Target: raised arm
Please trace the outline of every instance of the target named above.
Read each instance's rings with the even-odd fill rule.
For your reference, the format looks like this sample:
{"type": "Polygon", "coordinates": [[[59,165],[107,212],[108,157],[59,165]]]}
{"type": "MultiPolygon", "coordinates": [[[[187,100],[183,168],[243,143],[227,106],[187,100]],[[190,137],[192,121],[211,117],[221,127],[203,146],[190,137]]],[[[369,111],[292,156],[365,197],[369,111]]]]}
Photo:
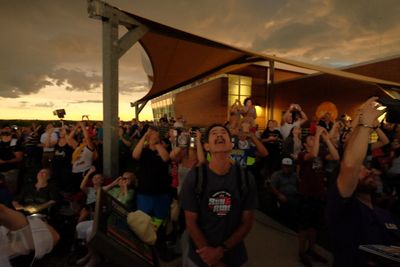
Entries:
{"type": "Polygon", "coordinates": [[[347,144],[341,165],[340,172],[337,180],[337,184],[340,195],[345,198],[351,196],[354,192],[357,186],[359,179],[359,173],[367,152],[369,137],[374,128],[373,124],[382,112],[378,111],[376,107],[376,103],[377,97],[373,97],[364,103],[359,113],[359,118],[356,119],[358,123],[355,127],[347,143],[347,144]]]}
{"type": "Polygon", "coordinates": [[[202,143],[201,142],[201,134],[200,130],[196,130],[196,148],[198,163],[197,165],[199,166],[205,163],[206,161],[205,155],[202,143]]]}
{"type": "Polygon", "coordinates": [[[96,170],[96,169],[93,165],[87,172],[82,181],[80,185],[80,187],[81,191],[85,192],[87,191],[86,188],[87,183],[91,174],[93,174],[96,170]]]}
{"type": "Polygon", "coordinates": [[[135,147],[132,153],[132,155],[133,159],[138,160],[140,159],[142,153],[143,147],[144,149],[145,142],[151,130],[149,128],[147,131],[141,138],[135,147]]]}
{"type": "Polygon", "coordinates": [[[67,140],[67,144],[74,149],[78,146],[78,143],[75,138],[76,131],[79,126],[78,122],[72,129],[66,139],[67,140]]]}
{"type": "Polygon", "coordinates": [[[324,141],[328,148],[329,154],[327,157],[328,160],[339,160],[340,158],[339,154],[336,148],[333,144],[330,138],[330,136],[326,130],[324,130],[321,135],[324,141]]]}
{"type": "Polygon", "coordinates": [[[250,133],[250,135],[249,135],[252,141],[255,145],[258,153],[261,157],[265,157],[268,156],[269,152],[268,151],[262,143],[255,135],[254,133],[250,133]]]}
{"type": "Polygon", "coordinates": [[[301,125],[305,123],[308,119],[307,115],[305,113],[299,105],[297,105],[297,109],[299,110],[300,114],[301,115],[299,120],[300,124],[301,125]]]}
{"type": "Polygon", "coordinates": [[[374,131],[377,133],[378,137],[378,141],[374,143],[371,144],[371,149],[373,150],[381,147],[386,145],[390,143],[389,139],[383,131],[379,128],[378,128],[374,131]]]}
{"type": "Polygon", "coordinates": [[[155,147],[159,154],[162,160],[165,162],[169,161],[170,157],[169,153],[168,152],[164,146],[160,143],[159,143],[155,145],[155,147]]]}

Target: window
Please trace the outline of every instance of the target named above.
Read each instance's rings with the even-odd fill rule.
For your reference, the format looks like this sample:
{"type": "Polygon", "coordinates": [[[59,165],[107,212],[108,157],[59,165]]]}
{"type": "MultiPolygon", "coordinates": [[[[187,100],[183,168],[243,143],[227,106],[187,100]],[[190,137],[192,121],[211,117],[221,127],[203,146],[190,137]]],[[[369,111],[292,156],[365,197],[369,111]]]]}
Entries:
{"type": "Polygon", "coordinates": [[[228,91],[228,107],[230,107],[236,100],[237,99],[243,104],[244,99],[251,96],[251,90],[252,78],[250,77],[235,75],[228,75],[228,82],[229,86],[228,91]]]}

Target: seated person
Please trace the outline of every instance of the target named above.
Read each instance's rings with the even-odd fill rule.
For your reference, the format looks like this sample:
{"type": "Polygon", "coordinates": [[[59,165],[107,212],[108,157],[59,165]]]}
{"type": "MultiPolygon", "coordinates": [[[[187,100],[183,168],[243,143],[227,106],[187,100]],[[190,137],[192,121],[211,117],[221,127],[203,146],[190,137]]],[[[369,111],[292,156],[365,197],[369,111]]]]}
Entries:
{"type": "MultiPolygon", "coordinates": [[[[135,175],[131,172],[124,172],[123,175],[114,180],[113,182],[106,186],[102,188],[115,198],[119,200],[123,204],[131,211],[134,207],[134,190],[130,187],[135,180],[135,175]]],[[[92,236],[93,226],[94,220],[88,220],[79,222],[76,227],[77,238],[77,242],[80,246],[85,245],[91,240],[92,236]]],[[[87,266],[94,266],[100,262],[100,257],[88,246],[88,253],[84,256],[78,259],[75,263],[79,265],[80,264],[87,263],[87,266]]]]}
{"type": "Polygon", "coordinates": [[[130,210],[134,208],[134,195],[135,191],[132,187],[135,182],[135,174],[131,172],[124,172],[123,175],[114,180],[113,182],[108,185],[102,188],[115,198],[119,200],[119,201],[130,209],[130,210]]]}
{"type": "Polygon", "coordinates": [[[86,201],[85,206],[81,209],[80,214],[78,221],[79,222],[81,222],[88,219],[88,217],[91,217],[95,210],[96,201],[97,197],[96,196],[98,191],[100,190],[104,180],[102,174],[98,173],[94,174],[96,171],[96,169],[93,165],[86,174],[80,186],[81,190],[85,193],[86,197],[86,201]],[[92,176],[92,186],[87,186],[88,181],[90,176],[92,176]]]}
{"type": "Polygon", "coordinates": [[[372,198],[372,194],[377,190],[377,174],[375,170],[367,168],[364,164],[367,153],[370,135],[377,127],[379,123],[377,119],[383,111],[378,110],[376,101],[378,97],[372,97],[364,103],[356,120],[354,129],[346,146],[339,175],[335,184],[331,187],[328,195],[327,210],[328,225],[331,235],[333,245],[332,250],[334,257],[334,262],[332,266],[338,266],[342,267],[353,266],[382,266],[374,263],[374,259],[367,257],[359,248],[360,245],[374,244],[387,245],[400,245],[400,223],[386,211],[374,205],[372,198]]]}
{"type": "Polygon", "coordinates": [[[11,267],[9,260],[20,255],[28,255],[33,249],[35,252],[35,258],[40,259],[46,254],[50,252],[59,239],[59,235],[52,227],[36,217],[26,217],[21,213],[6,207],[2,204],[0,204],[0,266],[5,267],[11,267]]]}
{"type": "Polygon", "coordinates": [[[22,210],[28,214],[40,213],[45,215],[49,215],[49,208],[57,203],[59,196],[56,188],[53,184],[48,181],[50,178],[50,169],[41,169],[38,173],[36,177],[36,184],[31,184],[25,185],[20,194],[15,197],[12,203],[16,210],[22,210]]]}

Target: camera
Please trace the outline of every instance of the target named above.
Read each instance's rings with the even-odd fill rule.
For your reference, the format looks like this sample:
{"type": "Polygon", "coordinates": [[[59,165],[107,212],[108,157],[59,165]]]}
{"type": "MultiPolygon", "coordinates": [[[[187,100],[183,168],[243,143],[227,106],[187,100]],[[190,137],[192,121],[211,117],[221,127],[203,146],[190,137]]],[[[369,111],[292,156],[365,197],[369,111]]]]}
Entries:
{"type": "Polygon", "coordinates": [[[179,147],[188,147],[189,143],[190,139],[189,141],[189,136],[184,133],[181,133],[177,138],[177,142],[179,147]]]}
{"type": "Polygon", "coordinates": [[[62,117],[63,119],[66,114],[65,109],[58,109],[53,111],[53,115],[54,115],[61,119],[62,117]]]}
{"type": "Polygon", "coordinates": [[[383,106],[386,107],[386,122],[391,123],[396,123],[396,124],[400,123],[400,100],[396,99],[380,98],[377,102],[383,106]]]}

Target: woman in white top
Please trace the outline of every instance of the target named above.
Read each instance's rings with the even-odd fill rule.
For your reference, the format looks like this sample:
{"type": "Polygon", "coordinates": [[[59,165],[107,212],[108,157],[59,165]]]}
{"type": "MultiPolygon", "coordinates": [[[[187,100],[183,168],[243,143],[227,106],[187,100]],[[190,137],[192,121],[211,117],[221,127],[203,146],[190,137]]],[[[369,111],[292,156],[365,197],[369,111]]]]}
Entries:
{"type": "Polygon", "coordinates": [[[36,217],[26,217],[21,213],[11,209],[0,203],[0,266],[5,267],[11,267],[9,260],[20,255],[28,255],[33,249],[35,252],[35,259],[40,259],[46,254],[50,252],[59,239],[59,235],[52,227],[36,217]]]}
{"type": "Polygon", "coordinates": [[[68,192],[79,192],[81,182],[83,178],[83,174],[92,166],[93,162],[97,157],[96,149],[94,144],[91,139],[88,133],[84,122],[78,122],[71,132],[68,138],[68,144],[75,149],[72,155],[72,178],[71,185],[68,192]],[[78,129],[81,129],[83,133],[83,138],[81,142],[78,142],[75,137],[75,134],[78,129]]]}

